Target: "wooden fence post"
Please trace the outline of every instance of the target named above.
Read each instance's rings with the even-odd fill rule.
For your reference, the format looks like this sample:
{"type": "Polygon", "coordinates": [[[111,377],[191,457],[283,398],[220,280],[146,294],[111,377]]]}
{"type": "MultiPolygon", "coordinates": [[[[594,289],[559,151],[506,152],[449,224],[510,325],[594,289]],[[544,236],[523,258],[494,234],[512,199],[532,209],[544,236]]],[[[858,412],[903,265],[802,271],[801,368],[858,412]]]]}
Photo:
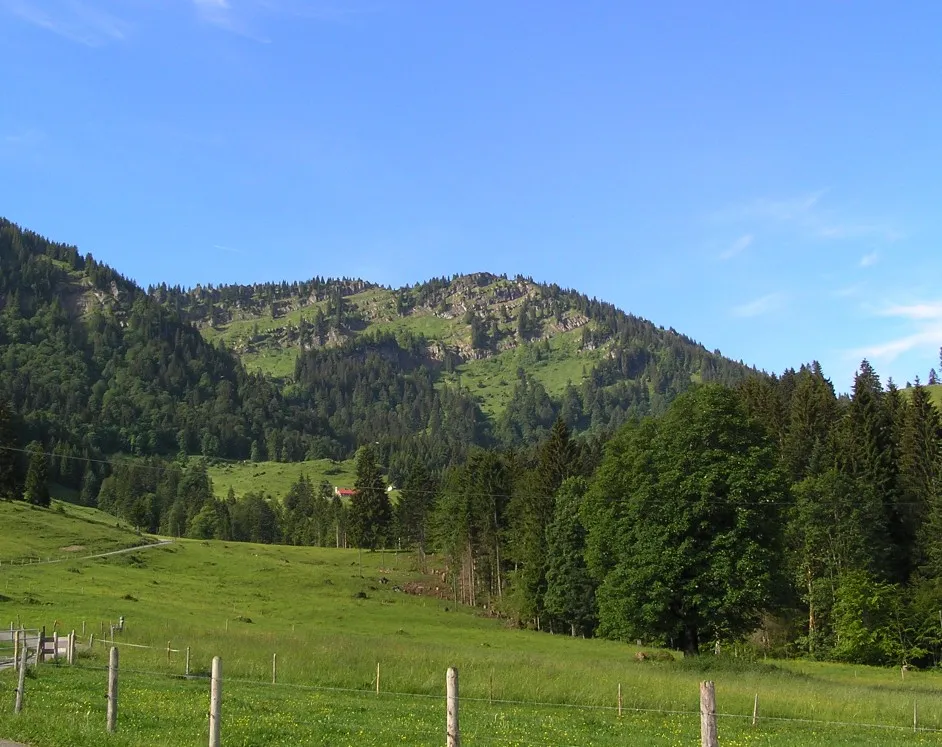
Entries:
{"type": "Polygon", "coordinates": [[[222,679],[222,659],[217,656],[212,659],[211,692],[209,734],[209,747],[220,747],[221,721],[222,679]]]}
{"type": "Polygon", "coordinates": [[[117,647],[112,646],[109,655],[108,678],[107,713],[107,731],[112,734],[116,729],[118,706],[118,681],[119,653],[117,647]]]}
{"type": "Polygon", "coordinates": [[[74,630],[70,632],[68,639],[67,656],[67,661],[69,665],[74,665],[75,661],[75,644],[76,634],[74,630]]]}
{"type": "Polygon", "coordinates": [[[757,725],[758,705],[759,698],[758,693],[755,693],[754,706],[752,720],[752,725],[753,727],[757,725]]]}
{"type": "Polygon", "coordinates": [[[917,703],[914,699],[913,718],[913,733],[917,733],[918,730],[917,725],[917,703]]]}
{"type": "Polygon", "coordinates": [[[451,667],[447,670],[446,679],[446,716],[447,720],[446,725],[447,747],[460,747],[459,710],[458,673],[457,668],[451,667]]]}
{"type": "Polygon", "coordinates": [[[376,671],[376,678],[375,682],[376,694],[379,695],[380,693],[380,664],[381,663],[377,662],[376,671]]]}
{"type": "Polygon", "coordinates": [[[58,632],[54,630],[53,635],[53,661],[58,664],[59,644],[59,637],[58,632]]]}
{"type": "Polygon", "coordinates": [[[190,647],[186,647],[185,664],[185,676],[189,677],[190,671],[190,647]]]}
{"type": "Polygon", "coordinates": [[[277,680],[277,653],[273,653],[272,662],[272,685],[276,684],[277,680]]]}
{"type": "Polygon", "coordinates": [[[40,632],[39,639],[39,645],[37,653],[37,664],[44,662],[45,658],[45,626],[43,626],[40,632]]]}
{"type": "Polygon", "coordinates": [[[91,651],[93,650],[94,642],[94,635],[92,632],[89,637],[89,650],[91,651]]]}
{"type": "Polygon", "coordinates": [[[20,631],[16,630],[13,637],[14,655],[14,671],[18,671],[19,663],[20,631]]]}
{"type": "Polygon", "coordinates": [[[22,711],[25,693],[25,679],[27,664],[27,658],[28,650],[24,639],[24,644],[21,649],[20,654],[18,681],[16,692],[15,709],[15,713],[18,714],[22,711]]]}
{"type": "Polygon", "coordinates": [[[617,713],[619,718],[623,717],[622,716],[622,690],[621,683],[619,683],[617,693],[617,713]]]}
{"type": "Polygon", "coordinates": [[[168,665],[171,661],[171,641],[167,641],[167,657],[168,665]]]}
{"type": "Polygon", "coordinates": [[[706,681],[700,683],[701,741],[701,747],[718,747],[716,716],[715,689],[714,681],[706,681]]]}

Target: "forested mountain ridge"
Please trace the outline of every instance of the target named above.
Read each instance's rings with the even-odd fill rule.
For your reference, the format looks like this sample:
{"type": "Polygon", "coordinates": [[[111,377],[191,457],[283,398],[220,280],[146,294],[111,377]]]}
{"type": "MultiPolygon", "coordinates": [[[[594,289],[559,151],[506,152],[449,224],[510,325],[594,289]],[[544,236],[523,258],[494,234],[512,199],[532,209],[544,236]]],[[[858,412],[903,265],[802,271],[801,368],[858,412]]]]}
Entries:
{"type": "MultiPolygon", "coordinates": [[[[159,285],[148,292],[198,326],[208,340],[221,341],[241,358],[247,367],[289,380],[295,378],[307,352],[343,347],[349,350],[355,341],[380,335],[423,340],[425,364],[437,372],[437,383],[462,384],[473,392],[485,413],[496,419],[512,405],[522,369],[561,407],[563,400],[575,405],[568,383],[578,388],[588,382],[592,391],[581,395],[583,410],[598,426],[609,421],[608,413],[617,409],[616,423],[628,412],[661,412],[672,397],[700,380],[731,384],[751,373],[749,368],[709,351],[690,338],[576,292],[525,278],[480,273],[433,280],[393,290],[360,280],[315,278],[305,282],[246,285],[202,286],[187,290],[159,285]],[[617,391],[598,392],[618,384],[617,391]]],[[[567,418],[573,426],[578,418],[567,418]]]]}
{"type": "Polygon", "coordinates": [[[443,466],[472,445],[536,443],[559,415],[575,431],[608,431],[633,416],[663,411],[672,398],[700,380],[734,384],[752,371],[676,333],[574,292],[522,278],[510,279],[487,274],[441,278],[394,291],[357,279],[183,289],[160,285],[145,290],[89,255],[2,220],[0,232],[0,391],[21,421],[23,437],[64,453],[157,455],[198,454],[211,457],[297,460],[348,457],[364,442],[380,442],[384,461],[418,437],[432,464],[443,466]],[[267,350],[289,362],[286,376],[270,378],[258,356],[267,350]]]}
{"type": "Polygon", "coordinates": [[[65,452],[124,453],[138,454],[210,451],[221,454],[248,454],[252,440],[273,425],[311,430],[300,412],[292,412],[273,384],[262,376],[248,374],[231,354],[206,342],[198,331],[111,268],[65,244],[54,243],[0,219],[0,392],[21,420],[23,434],[65,452]]]}

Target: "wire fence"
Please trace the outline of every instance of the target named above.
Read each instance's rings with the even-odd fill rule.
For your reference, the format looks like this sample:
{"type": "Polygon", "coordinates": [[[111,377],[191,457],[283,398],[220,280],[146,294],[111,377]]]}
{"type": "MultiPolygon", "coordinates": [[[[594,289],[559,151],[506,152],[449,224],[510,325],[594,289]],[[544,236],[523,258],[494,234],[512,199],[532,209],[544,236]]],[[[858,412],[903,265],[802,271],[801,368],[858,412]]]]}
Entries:
{"type": "MultiPolygon", "coordinates": [[[[225,677],[228,712],[249,713],[265,704],[273,714],[270,727],[294,734],[302,727],[310,729],[339,728],[364,729],[416,743],[419,738],[439,739],[444,728],[444,718],[440,729],[434,725],[444,699],[444,686],[440,693],[425,693],[368,686],[355,687],[275,681],[242,676],[225,677]],[[305,706],[290,699],[290,694],[340,695],[349,713],[333,714],[329,723],[298,718],[298,713],[306,713],[305,706]],[[421,704],[422,712],[410,723],[394,716],[396,712],[386,707],[391,703],[421,704]],[[389,723],[381,729],[373,729],[372,722],[378,718],[389,723]],[[276,717],[280,707],[285,707],[283,718],[276,717]]],[[[549,714],[562,723],[567,717],[558,712],[579,713],[583,718],[595,714],[594,727],[600,733],[623,728],[631,721],[624,716],[650,716],[679,723],[687,730],[695,728],[701,714],[697,708],[646,707],[642,705],[573,703],[564,701],[497,697],[461,696],[461,703],[469,725],[462,729],[462,740],[467,744],[513,743],[517,745],[548,744],[567,745],[564,727],[549,741],[526,741],[526,726],[516,728],[508,721],[538,722],[549,714]],[[506,733],[502,738],[493,736],[494,724],[499,724],[506,733]]],[[[130,665],[119,668],[121,677],[142,679],[154,691],[172,682],[191,691],[192,701],[187,721],[206,716],[204,698],[208,702],[211,675],[202,671],[180,673],[160,668],[143,668],[130,665]]],[[[846,730],[870,730],[901,733],[940,734],[942,728],[918,725],[915,711],[912,725],[776,715],[773,708],[758,714],[758,723],[846,730]]],[[[110,667],[92,661],[96,653],[83,646],[83,656],[70,667],[59,661],[57,683],[63,693],[69,691],[68,670],[100,675],[102,690],[110,667]]],[[[717,711],[718,720],[748,725],[756,720],[756,712],[717,711]]],[[[168,651],[166,646],[115,640],[114,645],[131,650],[150,650],[160,653],[168,651]]],[[[95,642],[110,649],[111,641],[102,640],[95,642]]],[[[189,649],[175,648],[171,652],[180,653],[189,649]]],[[[142,700],[136,707],[144,708],[147,704],[142,700]]]]}
{"type": "MultiPolygon", "coordinates": [[[[530,709],[555,709],[612,714],[645,714],[668,717],[700,717],[700,710],[692,708],[656,708],[622,705],[609,705],[487,697],[461,696],[461,703],[503,707],[508,706],[530,709]]],[[[268,691],[291,691],[329,694],[334,693],[385,699],[403,699],[421,701],[442,701],[445,695],[392,690],[382,690],[377,693],[372,687],[346,687],[269,681],[242,677],[225,677],[226,684],[268,691]]],[[[942,733],[942,728],[856,721],[779,716],[762,713],[757,721],[842,728],[887,730],[903,732],[942,733]]],[[[208,674],[199,672],[183,674],[164,671],[121,667],[121,673],[157,679],[208,683],[212,677],[208,674]]],[[[721,719],[734,719],[749,721],[758,717],[754,712],[740,713],[717,711],[716,716],[721,719]]],[[[108,666],[76,663],[74,669],[107,673],[108,666]]],[[[165,651],[163,647],[138,644],[129,644],[137,648],[165,651]]]]}

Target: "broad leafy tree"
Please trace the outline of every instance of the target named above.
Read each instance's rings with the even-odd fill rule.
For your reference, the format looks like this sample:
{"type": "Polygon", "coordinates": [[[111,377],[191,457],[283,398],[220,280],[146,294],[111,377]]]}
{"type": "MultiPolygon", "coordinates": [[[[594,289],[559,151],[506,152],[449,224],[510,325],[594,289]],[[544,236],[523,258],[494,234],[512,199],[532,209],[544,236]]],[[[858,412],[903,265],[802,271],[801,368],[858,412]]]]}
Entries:
{"type": "Polygon", "coordinates": [[[773,598],[779,554],[779,508],[787,497],[775,454],[761,428],[749,419],[734,392],[711,384],[679,398],[663,418],[645,429],[651,439],[630,437],[614,442],[605,458],[587,504],[589,531],[598,534],[589,557],[599,574],[599,630],[604,636],[625,640],[644,638],[697,654],[701,642],[745,633],[757,624],[760,615],[773,598]]]}

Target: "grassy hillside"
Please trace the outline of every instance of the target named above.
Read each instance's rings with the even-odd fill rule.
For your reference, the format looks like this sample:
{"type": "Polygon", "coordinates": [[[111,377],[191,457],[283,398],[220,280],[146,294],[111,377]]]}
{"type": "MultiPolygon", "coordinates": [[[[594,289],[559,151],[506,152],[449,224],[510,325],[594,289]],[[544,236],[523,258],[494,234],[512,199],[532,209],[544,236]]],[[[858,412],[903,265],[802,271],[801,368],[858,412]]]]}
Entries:
{"type": "MultiPolygon", "coordinates": [[[[931,400],[940,411],[942,411],[942,384],[935,385],[923,385],[929,394],[931,400]]],[[[904,396],[909,396],[910,388],[904,388],[900,390],[904,396]]]]}
{"type": "MultiPolygon", "coordinates": [[[[722,717],[719,730],[723,745],[909,745],[938,743],[935,735],[910,733],[915,700],[923,727],[942,728],[942,675],[913,671],[902,681],[895,670],[795,662],[748,663],[742,659],[705,657],[704,662],[637,662],[634,646],[514,630],[435,595],[437,576],[414,573],[407,555],[374,554],[352,551],[180,541],[122,556],[57,565],[0,568],[0,618],[47,626],[100,632],[102,624],[124,615],[128,626],[118,640],[154,648],[121,647],[121,702],[118,734],[104,738],[105,647],[83,651],[77,667],[47,665],[27,681],[27,708],[19,719],[7,708],[0,710],[0,735],[42,745],[205,745],[209,660],[218,654],[224,661],[223,736],[227,745],[311,744],[336,745],[441,744],[444,725],[444,671],[449,664],[460,668],[463,736],[466,744],[664,745],[695,744],[698,732],[697,681],[715,678],[720,712],[751,716],[754,694],[760,695],[760,716],[883,724],[896,730],[765,720],[752,729],[747,718],[722,717]],[[620,720],[613,710],[619,682],[627,711],[620,720]],[[192,680],[181,678],[185,648],[190,647],[192,680]],[[400,590],[421,582],[432,594],[414,595],[400,590]],[[272,653],[278,653],[278,685],[271,685],[272,653]],[[374,693],[377,661],[381,669],[381,694],[374,693]]],[[[94,540],[88,524],[77,522],[73,539],[88,544],[94,540]]],[[[9,504],[0,504],[0,526],[18,514],[9,504]]],[[[12,672],[0,672],[0,689],[12,688],[12,672]]],[[[25,533],[40,532],[41,523],[32,522],[25,533]]]]}
{"type": "Polygon", "coordinates": [[[30,558],[41,558],[79,556],[119,549],[139,544],[146,540],[125,523],[108,514],[89,508],[54,501],[51,509],[39,509],[21,502],[0,502],[0,562],[30,558]]]}
{"type": "Polygon", "coordinates": [[[331,485],[339,487],[353,487],[356,475],[354,460],[336,462],[326,459],[291,463],[267,462],[216,463],[207,469],[212,480],[215,494],[220,498],[225,498],[231,486],[237,496],[243,496],[249,492],[257,492],[282,498],[303,473],[316,486],[323,480],[327,480],[331,485]]]}

